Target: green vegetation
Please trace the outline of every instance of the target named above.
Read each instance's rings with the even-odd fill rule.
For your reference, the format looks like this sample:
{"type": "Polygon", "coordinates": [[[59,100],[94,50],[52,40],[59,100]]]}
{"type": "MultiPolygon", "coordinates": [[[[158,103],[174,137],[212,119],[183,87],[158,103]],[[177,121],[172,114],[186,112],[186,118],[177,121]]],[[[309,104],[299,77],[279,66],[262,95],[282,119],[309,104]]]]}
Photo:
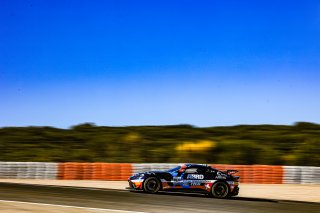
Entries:
{"type": "Polygon", "coordinates": [[[105,127],[87,123],[75,126],[69,129],[61,129],[49,127],[10,127],[0,128],[0,161],[29,161],[64,162],[68,161],[87,162],[192,162],[206,163],[249,164],[294,165],[305,165],[320,166],[320,125],[311,123],[301,122],[291,126],[281,125],[244,125],[225,127],[217,127],[199,128],[188,125],[162,126],[105,127]]]}

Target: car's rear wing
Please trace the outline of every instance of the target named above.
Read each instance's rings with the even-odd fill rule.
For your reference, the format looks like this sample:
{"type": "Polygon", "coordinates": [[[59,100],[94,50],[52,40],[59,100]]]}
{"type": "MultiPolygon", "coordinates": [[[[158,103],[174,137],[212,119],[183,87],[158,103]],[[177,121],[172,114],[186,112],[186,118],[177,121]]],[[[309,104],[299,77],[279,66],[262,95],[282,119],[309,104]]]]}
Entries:
{"type": "Polygon", "coordinates": [[[240,171],[236,170],[228,170],[224,172],[228,174],[228,175],[232,175],[240,171]]]}

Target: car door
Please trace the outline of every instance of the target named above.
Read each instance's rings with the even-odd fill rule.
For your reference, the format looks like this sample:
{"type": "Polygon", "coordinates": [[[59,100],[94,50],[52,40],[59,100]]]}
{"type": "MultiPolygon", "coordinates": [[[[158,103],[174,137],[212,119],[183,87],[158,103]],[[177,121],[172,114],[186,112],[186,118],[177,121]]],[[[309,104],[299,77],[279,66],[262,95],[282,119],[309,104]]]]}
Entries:
{"type": "Polygon", "coordinates": [[[201,168],[194,167],[192,168],[187,168],[183,176],[183,183],[182,187],[184,188],[203,189],[204,189],[205,175],[205,170],[201,168]]]}

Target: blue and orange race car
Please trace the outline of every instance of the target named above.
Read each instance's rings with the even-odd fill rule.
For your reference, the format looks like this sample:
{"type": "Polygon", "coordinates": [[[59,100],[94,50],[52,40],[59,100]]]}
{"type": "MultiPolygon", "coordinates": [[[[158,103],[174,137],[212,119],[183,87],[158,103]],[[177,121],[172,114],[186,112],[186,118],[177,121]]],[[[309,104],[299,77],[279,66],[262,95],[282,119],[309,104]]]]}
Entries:
{"type": "Polygon", "coordinates": [[[206,165],[198,164],[185,164],[166,171],[149,171],[135,174],[128,179],[129,184],[130,188],[137,190],[142,190],[148,193],[155,193],[159,191],[173,191],[194,192],[205,193],[210,195],[216,198],[225,198],[238,195],[239,191],[239,177],[232,175],[239,171],[234,170],[220,171],[216,169],[206,165]]]}

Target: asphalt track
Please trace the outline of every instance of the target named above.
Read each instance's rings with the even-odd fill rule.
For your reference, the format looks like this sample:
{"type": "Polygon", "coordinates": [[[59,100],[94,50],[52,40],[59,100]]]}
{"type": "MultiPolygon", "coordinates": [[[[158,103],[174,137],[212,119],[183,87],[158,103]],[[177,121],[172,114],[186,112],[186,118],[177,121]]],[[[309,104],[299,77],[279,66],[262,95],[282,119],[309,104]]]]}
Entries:
{"type": "Polygon", "coordinates": [[[6,183],[0,183],[0,200],[5,200],[62,205],[107,209],[146,212],[247,212],[300,212],[320,212],[320,203],[312,203],[287,201],[265,200],[248,198],[216,199],[201,195],[192,194],[172,193],[147,194],[140,192],[133,192],[122,190],[96,189],[52,186],[30,185],[6,183]]]}

